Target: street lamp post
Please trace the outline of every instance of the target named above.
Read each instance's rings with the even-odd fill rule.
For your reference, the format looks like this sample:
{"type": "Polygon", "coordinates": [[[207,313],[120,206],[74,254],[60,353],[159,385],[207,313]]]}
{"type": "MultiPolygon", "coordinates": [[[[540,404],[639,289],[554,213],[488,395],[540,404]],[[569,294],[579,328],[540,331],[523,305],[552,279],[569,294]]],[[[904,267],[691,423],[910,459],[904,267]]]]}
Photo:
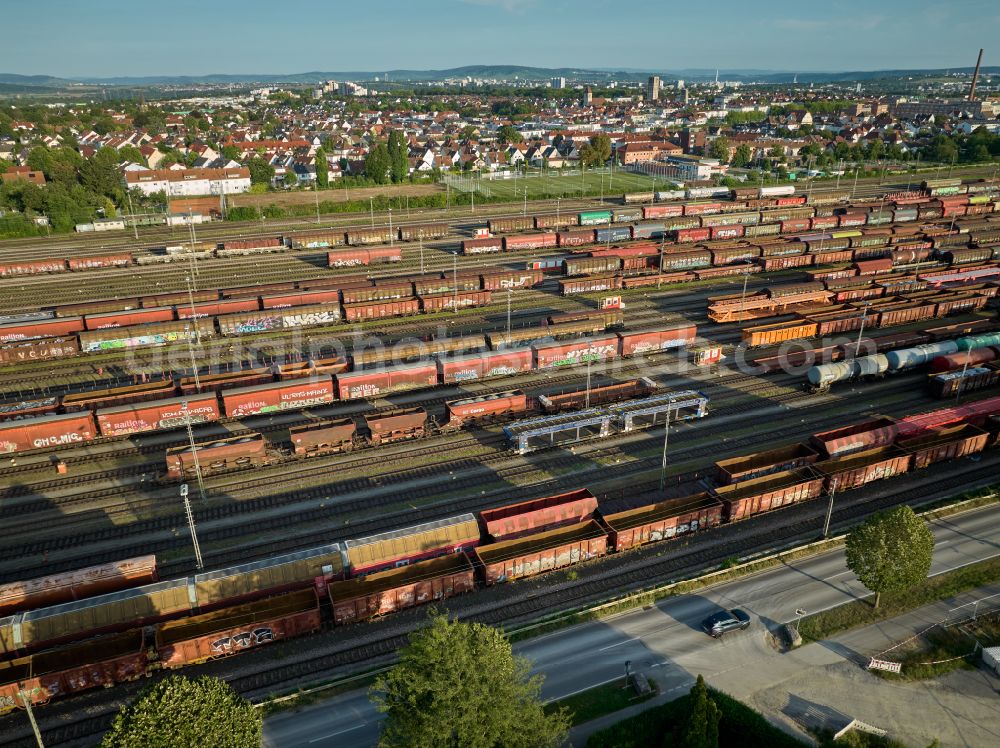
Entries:
{"type": "Polygon", "coordinates": [[[859,357],[861,343],[867,317],[868,309],[870,305],[870,301],[866,301],[864,307],[860,325],[858,338],[856,343],[855,358],[859,357]]]}
{"type": "Polygon", "coordinates": [[[388,209],[389,237],[390,239],[390,246],[394,246],[394,241],[392,225],[392,209],[390,206],[388,209]]]}
{"type": "Polygon", "coordinates": [[[370,212],[371,228],[375,228],[374,216],[373,201],[373,197],[370,196],[369,201],[370,199],[370,212]]]}
{"type": "Polygon", "coordinates": [[[454,251],[453,256],[453,299],[454,313],[458,313],[458,301],[457,297],[458,295],[457,272],[457,259],[458,253],[454,251]]]}

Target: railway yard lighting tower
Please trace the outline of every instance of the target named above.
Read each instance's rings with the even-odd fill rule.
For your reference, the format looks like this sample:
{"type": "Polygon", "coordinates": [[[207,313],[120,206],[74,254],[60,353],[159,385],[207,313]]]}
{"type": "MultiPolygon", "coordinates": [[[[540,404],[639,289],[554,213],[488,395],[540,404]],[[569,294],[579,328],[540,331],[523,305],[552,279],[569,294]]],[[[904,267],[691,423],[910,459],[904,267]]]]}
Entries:
{"type": "Polygon", "coordinates": [[[37,743],[40,748],[44,748],[44,745],[40,730],[34,715],[31,700],[30,693],[22,687],[19,687],[18,695],[24,707],[34,734],[37,743]]]}
{"type": "Polygon", "coordinates": [[[453,299],[454,313],[458,314],[458,295],[457,272],[457,261],[458,253],[453,251],[453,299]]]}
{"type": "Polygon", "coordinates": [[[388,209],[388,218],[389,230],[390,246],[394,246],[392,224],[392,209],[390,206],[388,209]]]}
{"type": "Polygon", "coordinates": [[[668,406],[666,410],[666,416],[664,434],[664,439],[662,453],[660,482],[659,483],[661,493],[665,489],[667,462],[667,456],[669,437],[669,432],[671,409],[673,401],[673,397],[668,397],[668,406]]]}
{"type": "Polygon", "coordinates": [[[194,519],[190,504],[188,492],[188,485],[185,483],[180,486],[180,494],[183,501],[192,539],[196,562],[196,566],[199,570],[203,569],[203,562],[197,537],[194,519]]]}
{"type": "Polygon", "coordinates": [[[370,199],[370,206],[371,228],[375,228],[374,216],[373,199],[370,195],[369,201],[370,199]]]}
{"type": "Polygon", "coordinates": [[[834,500],[837,488],[837,480],[834,479],[831,486],[827,510],[825,517],[823,532],[823,537],[824,539],[828,537],[830,522],[831,524],[832,513],[834,504],[834,500]]]}

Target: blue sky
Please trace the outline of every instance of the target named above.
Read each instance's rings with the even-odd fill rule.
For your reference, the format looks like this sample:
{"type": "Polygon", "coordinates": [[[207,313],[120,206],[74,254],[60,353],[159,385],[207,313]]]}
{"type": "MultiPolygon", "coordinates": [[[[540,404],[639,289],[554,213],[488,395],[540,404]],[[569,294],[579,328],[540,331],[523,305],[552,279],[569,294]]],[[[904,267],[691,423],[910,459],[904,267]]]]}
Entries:
{"type": "Polygon", "coordinates": [[[972,66],[980,46],[987,47],[984,64],[1000,64],[1000,3],[995,0],[831,0],[761,1],[567,0],[245,0],[241,2],[118,0],[12,0],[4,4],[0,72],[65,76],[176,75],[441,68],[472,64],[489,64],[678,70],[685,68],[731,68],[800,71],[972,66]]]}

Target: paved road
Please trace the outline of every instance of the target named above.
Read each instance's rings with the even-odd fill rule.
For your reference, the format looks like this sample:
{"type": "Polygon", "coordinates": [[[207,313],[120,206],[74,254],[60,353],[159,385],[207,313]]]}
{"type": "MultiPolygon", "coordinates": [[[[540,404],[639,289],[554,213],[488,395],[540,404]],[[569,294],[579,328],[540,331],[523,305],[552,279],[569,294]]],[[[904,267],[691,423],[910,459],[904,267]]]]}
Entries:
{"type": "MultiPolygon", "coordinates": [[[[811,646],[798,651],[792,656],[780,656],[768,645],[762,632],[794,619],[797,608],[816,613],[867,593],[846,568],[841,550],[690,595],[665,600],[654,606],[602,621],[572,627],[516,645],[515,651],[535,661],[535,671],[547,676],[542,693],[547,700],[561,698],[623,676],[625,662],[648,673],[668,695],[689,688],[696,674],[704,674],[710,683],[738,696],[747,695],[816,667],[842,663],[855,652],[867,654],[884,647],[886,626],[850,633],[850,647],[811,646]],[[699,622],[720,607],[742,607],[754,616],[751,629],[714,642],[699,630],[699,622]]],[[[280,713],[265,720],[265,745],[269,748],[339,748],[370,746],[377,741],[379,717],[363,692],[350,692],[296,712],[280,713]]],[[[989,508],[932,523],[937,541],[932,575],[1000,554],[1000,507],[989,508]]],[[[587,727],[573,731],[574,744],[583,745],[587,727]]]]}

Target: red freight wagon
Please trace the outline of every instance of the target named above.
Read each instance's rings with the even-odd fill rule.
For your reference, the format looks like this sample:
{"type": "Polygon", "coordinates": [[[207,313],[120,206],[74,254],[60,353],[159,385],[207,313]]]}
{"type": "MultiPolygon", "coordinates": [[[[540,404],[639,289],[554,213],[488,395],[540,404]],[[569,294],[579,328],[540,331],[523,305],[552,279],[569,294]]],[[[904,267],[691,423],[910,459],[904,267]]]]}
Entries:
{"type": "Polygon", "coordinates": [[[0,264],[0,277],[12,277],[45,273],[62,272],[66,271],[66,260],[42,260],[38,261],[0,264]]]}
{"type": "Polygon", "coordinates": [[[439,358],[437,362],[438,375],[441,383],[453,383],[481,379],[496,376],[508,376],[532,370],[532,355],[530,349],[521,350],[492,352],[447,358],[439,358]]]}
{"type": "Polygon", "coordinates": [[[490,291],[513,289],[530,288],[540,283],[544,278],[544,273],[539,270],[524,270],[522,271],[499,271],[492,273],[485,273],[481,275],[482,289],[490,291]]]}
{"type": "Polygon", "coordinates": [[[827,476],[826,483],[827,490],[834,490],[842,491],[860,487],[874,481],[909,472],[912,456],[892,446],[885,446],[859,452],[817,463],[814,468],[827,476]]]}
{"type": "Polygon", "coordinates": [[[723,485],[727,485],[776,473],[812,465],[820,459],[817,453],[804,444],[796,444],[715,462],[718,475],[718,482],[723,485]]]}
{"type": "Polygon", "coordinates": [[[569,524],[576,524],[592,519],[598,507],[597,499],[589,490],[580,489],[568,493],[531,500],[519,503],[482,511],[480,517],[484,533],[496,540],[506,540],[569,524]]]}
{"type": "Polygon", "coordinates": [[[467,255],[478,254],[498,253],[503,251],[503,239],[499,237],[491,237],[482,239],[464,240],[462,243],[462,252],[467,255]]]}
{"type": "Polygon", "coordinates": [[[506,236],[503,240],[505,251],[518,251],[526,249],[549,248],[558,246],[557,234],[554,232],[547,232],[543,233],[536,233],[506,236]]]}
{"type": "Polygon", "coordinates": [[[893,443],[898,434],[897,422],[887,417],[878,417],[863,422],[840,428],[815,434],[810,437],[810,442],[824,454],[832,458],[842,456],[856,452],[889,445],[893,443]]]}
{"type": "Polygon", "coordinates": [[[124,436],[149,431],[177,428],[186,425],[189,418],[191,423],[201,423],[215,421],[221,417],[215,392],[168,399],[156,402],[121,406],[99,410],[96,414],[98,424],[102,436],[124,436]]]}
{"type": "Polygon", "coordinates": [[[332,381],[328,376],[320,380],[310,378],[298,380],[291,380],[223,391],[221,395],[225,414],[232,418],[299,409],[319,405],[329,404],[335,399],[332,381]]]}
{"type": "Polygon", "coordinates": [[[426,435],[427,421],[427,413],[422,407],[403,408],[375,413],[368,413],[363,416],[367,428],[370,434],[370,441],[373,446],[415,438],[420,438],[426,435]]]}
{"type": "Polygon", "coordinates": [[[41,320],[0,325],[0,343],[30,339],[65,336],[85,330],[83,317],[65,317],[45,320],[41,320]]]}
{"type": "Polygon", "coordinates": [[[20,693],[29,693],[33,705],[47,704],[52,698],[100,687],[107,687],[136,679],[146,674],[147,657],[143,645],[142,630],[137,630],[113,636],[102,637],[71,646],[42,652],[0,664],[0,714],[22,704],[20,693]]]}
{"type": "Polygon", "coordinates": [[[85,568],[70,572],[0,585],[0,616],[15,611],[53,605],[157,581],[158,577],[155,554],[85,568]]]}
{"type": "Polygon", "coordinates": [[[646,219],[668,217],[676,217],[684,214],[684,204],[672,204],[670,205],[652,205],[643,207],[643,217],[646,219]]]}
{"type": "Polygon", "coordinates": [[[437,367],[433,364],[423,364],[411,366],[388,367],[380,371],[365,371],[337,374],[335,378],[339,399],[344,400],[380,397],[395,391],[433,386],[437,384],[437,367]]]}
{"type": "Polygon", "coordinates": [[[955,428],[947,429],[899,440],[896,445],[904,451],[913,455],[912,470],[922,469],[936,462],[952,460],[981,452],[986,448],[990,434],[972,425],[964,425],[955,428]]]}
{"type": "Polygon", "coordinates": [[[836,228],[839,226],[839,216],[832,215],[828,216],[817,216],[810,219],[810,230],[818,230],[836,228]]]}
{"type": "Polygon", "coordinates": [[[761,252],[758,247],[748,246],[740,246],[738,247],[711,249],[712,265],[718,266],[735,263],[742,263],[760,256],[761,252]]]}
{"type": "Polygon", "coordinates": [[[228,470],[262,466],[270,463],[267,442],[260,434],[245,436],[239,436],[203,442],[195,445],[194,451],[188,446],[173,447],[166,451],[166,476],[172,479],[179,480],[186,476],[195,477],[198,469],[207,474],[228,470]],[[197,455],[197,468],[195,460],[197,455]]]}
{"type": "Polygon", "coordinates": [[[780,233],[791,233],[807,231],[814,227],[811,225],[812,219],[806,218],[795,219],[785,220],[780,222],[781,229],[780,233]]]}
{"type": "Polygon", "coordinates": [[[350,322],[380,319],[396,316],[406,316],[419,314],[420,309],[418,299],[414,298],[409,299],[389,300],[365,304],[349,304],[345,303],[343,307],[345,320],[350,322]]]}
{"type": "Polygon", "coordinates": [[[710,228],[712,240],[732,239],[741,237],[745,235],[746,226],[742,224],[734,224],[730,225],[721,225],[710,228]]]}
{"type": "Polygon", "coordinates": [[[131,265],[133,261],[133,257],[131,253],[118,254],[67,259],[69,270],[76,271],[90,269],[118,267],[126,267],[131,265]]]}
{"type": "Polygon", "coordinates": [[[487,585],[504,582],[560,568],[602,556],[607,552],[608,538],[605,530],[594,519],[575,525],[479,547],[475,551],[480,563],[484,580],[487,585]]]}
{"type": "Polygon", "coordinates": [[[318,598],[315,589],[310,589],[161,624],[156,627],[156,645],[159,663],[165,668],[173,669],[222,657],[276,641],[319,631],[321,627],[321,617],[318,598]]]}
{"type": "Polygon", "coordinates": [[[684,228],[675,231],[675,241],[679,242],[696,242],[709,240],[711,235],[711,228],[684,228]]]}
{"type": "Polygon", "coordinates": [[[475,586],[474,569],[466,554],[458,553],[440,558],[432,559],[354,579],[329,583],[328,590],[335,624],[342,625],[377,617],[411,607],[473,591],[475,586]]]}
{"type": "Polygon", "coordinates": [[[483,306],[488,305],[491,301],[491,291],[461,291],[448,293],[425,295],[420,297],[420,306],[424,312],[429,312],[483,306]]]}
{"type": "Polygon", "coordinates": [[[196,303],[192,312],[191,306],[178,304],[176,308],[178,319],[184,319],[206,317],[212,317],[221,315],[255,311],[259,311],[259,302],[257,298],[245,298],[220,301],[215,301],[196,303]]]}
{"type": "MultiPolygon", "coordinates": [[[[54,317],[67,317],[82,316],[106,312],[121,311],[140,308],[141,300],[137,297],[59,305],[53,307],[54,317]]],[[[145,305],[148,308],[160,305],[150,303],[145,305]]]]}
{"type": "Polygon", "coordinates": [[[175,315],[173,307],[163,307],[159,308],[104,313],[87,315],[84,319],[86,330],[94,330],[131,326],[158,322],[166,322],[175,320],[175,315]]]}
{"type": "Polygon", "coordinates": [[[536,369],[548,369],[582,364],[588,361],[595,362],[608,361],[618,357],[618,337],[604,337],[573,343],[556,343],[544,345],[532,344],[532,350],[536,369]]]}
{"type": "Polygon", "coordinates": [[[60,415],[51,415],[19,421],[0,422],[0,453],[10,453],[84,443],[97,438],[97,432],[93,417],[89,412],[60,415]]]}
{"type": "Polygon", "coordinates": [[[582,246],[594,243],[595,239],[595,234],[593,229],[581,229],[559,232],[557,235],[557,243],[559,247],[582,246]]]}
{"type": "Polygon", "coordinates": [[[225,299],[232,298],[244,298],[248,296],[256,297],[262,294],[289,292],[296,290],[295,282],[291,281],[289,282],[282,282],[265,284],[261,284],[245,287],[239,287],[227,289],[223,289],[219,292],[221,297],[225,299]]]}
{"type": "Polygon", "coordinates": [[[875,275],[892,272],[893,266],[893,258],[879,258],[877,259],[863,260],[855,262],[854,266],[859,276],[875,275]]]}
{"type": "Polygon", "coordinates": [[[813,264],[815,256],[811,254],[800,254],[796,255],[776,256],[761,257],[760,262],[764,272],[800,267],[805,267],[813,264]]]}
{"type": "Polygon", "coordinates": [[[326,421],[318,423],[292,427],[290,431],[290,439],[296,455],[309,456],[348,451],[353,450],[356,425],[353,419],[346,418],[333,421],[326,421]]]}
{"type": "Polygon", "coordinates": [[[463,399],[455,400],[446,403],[446,410],[448,417],[446,426],[454,428],[461,427],[471,422],[483,421],[515,415],[520,415],[528,412],[528,400],[524,392],[516,390],[511,391],[477,396],[463,399]]]}
{"type": "Polygon", "coordinates": [[[674,327],[644,332],[628,333],[617,333],[620,343],[620,355],[629,356],[671,349],[688,345],[694,342],[696,334],[696,326],[692,324],[683,324],[674,327]]]}
{"type": "Polygon", "coordinates": [[[260,299],[263,309],[283,308],[325,303],[339,303],[340,299],[338,290],[326,291],[301,292],[264,296],[260,299]]]}
{"type": "Polygon", "coordinates": [[[328,252],[328,267],[342,267],[365,266],[379,263],[402,262],[403,252],[401,247],[387,246],[381,247],[350,249],[339,249],[328,252]]]}
{"type": "Polygon", "coordinates": [[[139,384],[107,389],[69,393],[63,396],[62,405],[64,412],[74,412],[99,408],[153,400],[173,395],[175,390],[173,380],[162,380],[139,384]]]}
{"type": "Polygon", "coordinates": [[[712,214],[721,212],[723,205],[720,203],[689,203],[684,205],[684,216],[693,215],[712,214]]]}
{"type": "Polygon", "coordinates": [[[217,290],[188,291],[159,294],[149,296],[141,297],[140,301],[144,308],[167,306],[189,305],[193,302],[217,301],[220,297],[220,292],[217,290]]]}
{"type": "Polygon", "coordinates": [[[42,360],[74,355],[79,352],[79,346],[75,337],[56,337],[54,338],[43,338],[0,344],[0,363],[42,360]]]}
{"type": "Polygon", "coordinates": [[[614,514],[604,515],[603,520],[610,530],[610,543],[615,551],[622,551],[648,543],[672,538],[684,534],[716,526],[722,523],[722,502],[706,493],[665,501],[614,514]]]}
{"type": "Polygon", "coordinates": [[[726,508],[726,516],[729,521],[738,521],[760,513],[819,497],[823,489],[823,477],[814,477],[807,469],[789,470],[716,488],[715,493],[723,502],[726,508]]]}
{"type": "Polygon", "coordinates": [[[397,282],[391,283],[381,283],[377,286],[368,285],[357,285],[349,288],[341,287],[341,301],[346,305],[351,304],[358,304],[398,299],[410,299],[413,295],[413,287],[411,282],[397,282]]]}

